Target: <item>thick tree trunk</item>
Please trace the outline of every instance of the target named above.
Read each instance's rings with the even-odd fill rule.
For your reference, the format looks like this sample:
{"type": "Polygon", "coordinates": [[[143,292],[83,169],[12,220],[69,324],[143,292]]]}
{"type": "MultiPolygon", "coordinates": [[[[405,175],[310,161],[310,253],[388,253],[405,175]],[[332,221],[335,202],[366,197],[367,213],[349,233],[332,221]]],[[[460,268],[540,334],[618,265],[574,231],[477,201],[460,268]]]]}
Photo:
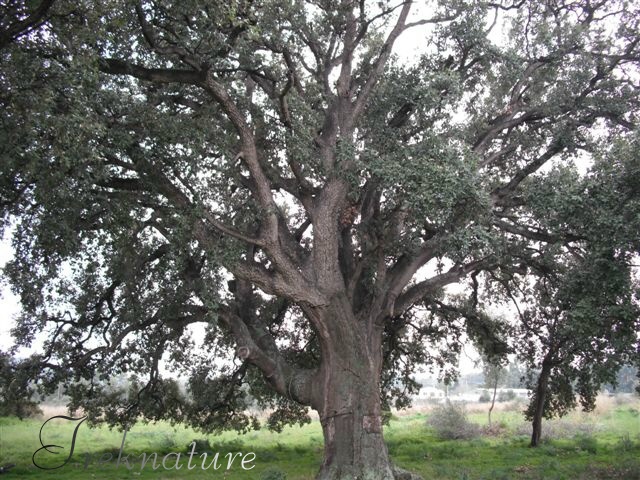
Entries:
{"type": "Polygon", "coordinates": [[[542,365],[542,369],[537,384],[534,401],[535,401],[532,419],[532,435],[530,445],[532,447],[536,447],[539,445],[541,438],[542,420],[544,411],[544,407],[550,374],[551,372],[551,365],[545,360],[542,365]]]}
{"type": "Polygon", "coordinates": [[[394,479],[386,446],[383,440],[379,394],[370,387],[374,385],[364,385],[364,383],[375,384],[375,380],[371,377],[363,381],[356,381],[348,376],[338,374],[330,386],[331,392],[328,401],[331,406],[321,418],[325,444],[323,463],[317,478],[324,480],[351,480],[356,479],[389,480],[394,479]]]}
{"type": "Polygon", "coordinates": [[[379,333],[367,327],[367,323],[358,321],[352,316],[347,302],[340,302],[332,308],[331,316],[320,333],[322,354],[321,368],[314,383],[313,406],[319,413],[325,441],[323,462],[317,478],[321,480],[392,480],[394,476],[382,432],[382,417],[379,384],[382,361],[379,333]]]}

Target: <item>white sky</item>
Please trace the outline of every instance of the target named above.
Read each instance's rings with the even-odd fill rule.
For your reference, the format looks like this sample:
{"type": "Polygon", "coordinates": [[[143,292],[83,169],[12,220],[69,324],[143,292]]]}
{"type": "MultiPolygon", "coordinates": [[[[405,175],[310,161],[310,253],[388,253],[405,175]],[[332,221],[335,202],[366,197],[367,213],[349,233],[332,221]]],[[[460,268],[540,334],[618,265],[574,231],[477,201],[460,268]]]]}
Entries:
{"type": "MultiPolygon", "coordinates": [[[[13,343],[9,332],[14,323],[13,317],[20,312],[20,307],[18,297],[14,295],[6,285],[3,283],[0,291],[0,349],[5,350],[13,343]]],[[[9,238],[5,235],[0,244],[0,268],[4,268],[5,264],[13,257],[13,251],[9,242],[9,238]]]]}

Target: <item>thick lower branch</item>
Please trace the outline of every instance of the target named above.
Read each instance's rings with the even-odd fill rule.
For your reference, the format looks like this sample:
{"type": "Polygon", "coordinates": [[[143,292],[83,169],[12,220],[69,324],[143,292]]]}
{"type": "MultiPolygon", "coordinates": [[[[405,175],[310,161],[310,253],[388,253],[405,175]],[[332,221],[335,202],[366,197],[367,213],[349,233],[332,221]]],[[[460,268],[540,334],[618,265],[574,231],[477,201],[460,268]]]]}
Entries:
{"type": "Polygon", "coordinates": [[[395,299],[391,298],[391,307],[390,309],[392,316],[400,315],[405,312],[426,295],[430,292],[434,291],[447,285],[458,281],[472,271],[488,267],[491,263],[487,258],[481,260],[473,261],[463,265],[456,266],[445,272],[415,284],[395,299]]]}
{"type": "Polygon", "coordinates": [[[175,83],[198,84],[204,80],[204,74],[195,70],[177,69],[147,68],[142,66],[117,59],[109,58],[101,58],[98,63],[100,71],[104,73],[119,75],[129,75],[142,80],[160,83],[175,83]]]}
{"type": "Polygon", "coordinates": [[[313,371],[296,369],[285,363],[277,352],[267,352],[258,345],[259,339],[255,339],[249,326],[226,306],[221,306],[218,311],[220,317],[224,323],[231,331],[236,341],[238,357],[250,363],[260,369],[268,383],[280,394],[304,405],[311,405],[311,383],[314,375],[313,371]]]}

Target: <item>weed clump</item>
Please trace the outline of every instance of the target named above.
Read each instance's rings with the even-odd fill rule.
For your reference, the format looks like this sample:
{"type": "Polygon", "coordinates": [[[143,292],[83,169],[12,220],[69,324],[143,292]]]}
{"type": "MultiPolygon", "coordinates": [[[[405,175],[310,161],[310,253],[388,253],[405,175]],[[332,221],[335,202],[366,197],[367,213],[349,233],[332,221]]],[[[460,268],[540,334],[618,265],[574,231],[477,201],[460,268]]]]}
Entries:
{"type": "MultiPolygon", "coordinates": [[[[556,439],[569,438],[579,436],[593,436],[599,429],[598,425],[591,420],[586,420],[578,421],[574,419],[563,419],[554,419],[543,423],[542,432],[542,441],[546,441],[556,439]]],[[[531,435],[531,424],[523,422],[517,424],[514,430],[515,435],[531,435]]]]}
{"type": "Polygon", "coordinates": [[[625,452],[629,452],[633,450],[635,445],[629,434],[627,433],[621,437],[617,444],[617,448],[625,452]]]}
{"type": "Polygon", "coordinates": [[[516,395],[514,391],[512,390],[508,390],[506,391],[501,391],[499,395],[498,396],[497,401],[501,403],[511,401],[515,399],[516,395]]]}
{"type": "Polygon", "coordinates": [[[479,403],[487,403],[491,401],[491,396],[488,391],[483,391],[478,400],[479,403]]]}
{"type": "Polygon", "coordinates": [[[280,469],[276,467],[269,467],[262,472],[260,476],[260,480],[286,480],[287,476],[285,472],[280,469]]]}
{"type": "Polygon", "coordinates": [[[578,448],[583,451],[588,452],[589,454],[596,455],[598,446],[597,440],[590,436],[581,435],[581,436],[576,437],[577,443],[578,448]]]}
{"type": "Polygon", "coordinates": [[[473,423],[468,420],[465,406],[462,404],[454,404],[448,401],[444,404],[437,407],[432,411],[427,420],[427,426],[433,428],[439,438],[445,440],[470,439],[476,437],[480,434],[480,429],[478,425],[473,423]]]}
{"type": "Polygon", "coordinates": [[[213,449],[208,439],[204,438],[205,439],[195,439],[189,444],[187,448],[190,449],[192,443],[195,443],[195,451],[200,452],[211,452],[213,449]]]}

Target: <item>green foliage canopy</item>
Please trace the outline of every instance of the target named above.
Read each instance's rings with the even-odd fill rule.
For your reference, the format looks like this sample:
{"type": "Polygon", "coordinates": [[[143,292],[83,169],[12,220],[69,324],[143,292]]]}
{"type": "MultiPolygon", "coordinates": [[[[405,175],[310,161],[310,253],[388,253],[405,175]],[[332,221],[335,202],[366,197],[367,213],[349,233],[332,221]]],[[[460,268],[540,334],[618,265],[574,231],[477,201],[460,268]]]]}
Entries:
{"type": "MultiPolygon", "coordinates": [[[[11,225],[15,257],[4,272],[24,307],[14,333],[19,345],[29,345],[39,332],[46,332],[39,380],[50,387],[64,381],[75,405],[110,422],[131,422],[141,413],[149,418],[183,420],[206,429],[251,427],[248,393],[262,405],[276,406],[272,426],[303,419],[323,361],[334,347],[332,306],[346,301],[350,330],[357,333],[364,351],[382,351],[381,396],[385,404],[404,405],[416,386],[411,377],[416,365],[435,362],[443,367],[454,358],[466,333],[497,353],[507,348],[502,332],[481,309],[489,302],[517,297],[528,304],[518,335],[525,340],[524,360],[535,362],[552,339],[558,372],[575,379],[587,403],[595,384],[612,379],[605,369],[629,359],[637,336],[637,301],[631,271],[639,248],[638,69],[640,48],[638,4],[626,1],[434,2],[410,16],[412,3],[284,0],[55,2],[43,27],[6,43],[0,51],[0,195],[3,231],[11,225]],[[405,31],[421,31],[427,49],[408,66],[391,54],[395,40],[405,31]],[[135,373],[132,393],[108,390],[109,376],[135,373]],[[159,370],[163,360],[188,382],[187,395],[159,370]],[[444,294],[443,287],[460,281],[468,288],[456,300],[444,294]],[[205,332],[195,339],[187,326],[202,323],[205,332]],[[496,41],[495,24],[504,28],[504,39],[496,41]]],[[[549,409],[570,404],[566,383],[555,387],[549,409]]]]}

